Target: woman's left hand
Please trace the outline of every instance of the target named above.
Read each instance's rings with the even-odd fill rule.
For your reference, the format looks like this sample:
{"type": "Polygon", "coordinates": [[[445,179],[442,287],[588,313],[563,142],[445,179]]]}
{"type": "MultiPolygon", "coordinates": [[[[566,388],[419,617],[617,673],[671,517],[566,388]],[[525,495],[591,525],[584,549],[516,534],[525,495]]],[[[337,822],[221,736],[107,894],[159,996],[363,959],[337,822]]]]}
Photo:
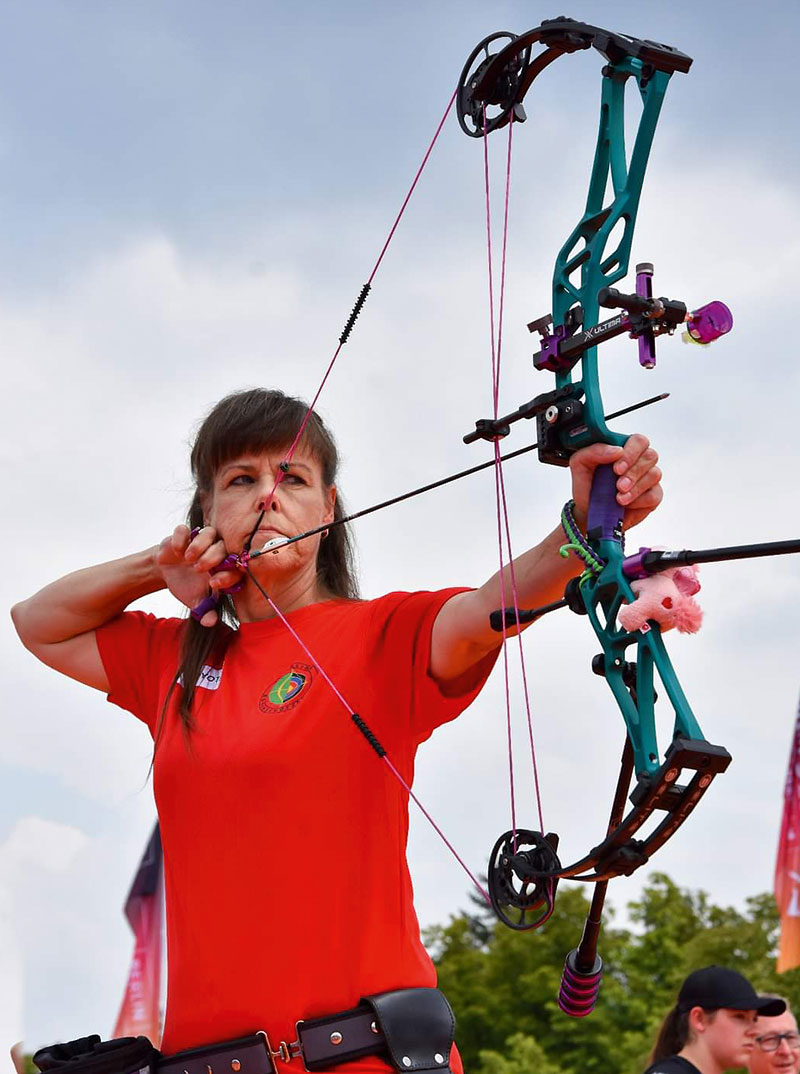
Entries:
{"type": "Polygon", "coordinates": [[[570,459],[576,522],[585,531],[592,480],[596,468],[603,464],[612,464],[617,478],[617,501],[625,510],[623,526],[627,529],[639,523],[661,503],[663,496],[661,483],[662,472],[657,465],[658,455],[644,435],[636,434],[630,435],[623,448],[602,444],[591,445],[576,452],[570,459]]]}

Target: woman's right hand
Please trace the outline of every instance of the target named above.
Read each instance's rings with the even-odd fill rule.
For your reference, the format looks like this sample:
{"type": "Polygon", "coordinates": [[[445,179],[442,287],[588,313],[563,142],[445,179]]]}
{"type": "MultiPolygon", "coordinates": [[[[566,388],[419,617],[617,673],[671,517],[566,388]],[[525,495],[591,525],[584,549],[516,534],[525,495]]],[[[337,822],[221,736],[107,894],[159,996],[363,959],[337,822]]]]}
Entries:
{"type": "MultiPolygon", "coordinates": [[[[179,601],[191,609],[195,608],[211,593],[236,585],[242,578],[241,573],[233,568],[215,572],[228,554],[224,544],[213,527],[205,526],[193,536],[188,527],[182,524],[160,543],[156,556],[156,562],[166,586],[179,601]]],[[[215,625],[219,614],[213,609],[206,612],[200,621],[205,628],[215,625]]]]}

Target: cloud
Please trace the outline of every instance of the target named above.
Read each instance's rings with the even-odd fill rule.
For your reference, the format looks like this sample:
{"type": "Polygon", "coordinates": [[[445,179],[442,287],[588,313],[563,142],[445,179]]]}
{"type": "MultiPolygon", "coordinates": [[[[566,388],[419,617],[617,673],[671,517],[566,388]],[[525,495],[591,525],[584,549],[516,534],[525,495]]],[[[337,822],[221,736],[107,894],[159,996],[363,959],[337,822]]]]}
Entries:
{"type": "Polygon", "coordinates": [[[15,919],[12,897],[4,882],[0,880],[0,949],[4,953],[0,965],[0,1050],[21,1039],[23,1032],[23,1002],[24,958],[15,919]]]}
{"type": "Polygon", "coordinates": [[[36,816],[27,816],[19,819],[8,837],[0,846],[0,949],[3,955],[0,965],[0,1051],[3,1055],[11,1045],[23,1037],[24,996],[28,952],[23,945],[26,931],[24,925],[26,898],[31,887],[47,884],[53,875],[65,872],[89,843],[87,836],[76,828],[46,820],[36,816]]]}
{"type": "Polygon", "coordinates": [[[65,870],[89,843],[88,837],[78,829],[34,816],[27,816],[19,820],[6,840],[0,847],[0,859],[6,868],[13,870],[29,865],[54,873],[65,870]]]}

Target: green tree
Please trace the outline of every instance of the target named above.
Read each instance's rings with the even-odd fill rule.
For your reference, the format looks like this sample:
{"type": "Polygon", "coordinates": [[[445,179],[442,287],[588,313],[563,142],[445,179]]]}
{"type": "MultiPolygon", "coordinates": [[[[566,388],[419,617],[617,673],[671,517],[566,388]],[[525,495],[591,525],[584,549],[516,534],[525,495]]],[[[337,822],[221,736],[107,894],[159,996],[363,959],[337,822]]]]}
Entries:
{"type": "Polygon", "coordinates": [[[664,874],[653,874],[638,900],[628,906],[631,929],[616,928],[609,914],[600,942],[605,974],[597,1006],[589,1018],[572,1020],[559,1011],[557,997],[564,958],[579,938],[589,902],[581,889],[562,888],[555,914],[535,933],[510,931],[479,913],[460,915],[444,926],[430,930],[425,938],[438,966],[440,985],[450,999],[458,1019],[458,1041],[468,1074],[619,1074],[641,1074],[664,1016],[674,1003],[680,983],[692,969],[715,962],[744,972],[759,990],[781,994],[800,1010],[800,969],[778,976],[774,968],[779,922],[771,895],[749,898],[744,911],[714,906],[705,893],[681,889],[664,874]]]}
{"type": "Polygon", "coordinates": [[[479,1055],[479,1065],[475,1074],[562,1074],[562,1068],[548,1061],[541,1046],[531,1037],[521,1033],[516,1033],[507,1042],[505,1056],[491,1050],[482,1050],[479,1055]]]}

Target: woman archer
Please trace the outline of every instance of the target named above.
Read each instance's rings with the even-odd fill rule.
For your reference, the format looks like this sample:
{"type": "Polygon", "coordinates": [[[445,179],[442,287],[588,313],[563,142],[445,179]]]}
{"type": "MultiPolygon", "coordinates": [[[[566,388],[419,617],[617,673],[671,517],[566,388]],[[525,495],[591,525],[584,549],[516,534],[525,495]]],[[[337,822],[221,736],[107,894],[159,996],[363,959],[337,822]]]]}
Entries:
{"type": "MultiPolygon", "coordinates": [[[[196,486],[187,524],[150,549],[75,572],[49,585],[12,610],[23,644],[46,665],[97,690],[147,724],[155,742],[154,787],[163,838],[167,900],[168,988],[162,1052],[173,1053],[265,1030],[274,1052],[294,1068],[296,1022],[320,1023],[329,1058],[318,1068],[372,1074],[425,1066],[375,1037],[372,1020],[356,1048],[341,1027],[364,996],[397,995],[398,1041],[410,1021],[425,1039],[425,1015],[412,1004],[435,984],[435,969],[420,940],[407,861],[408,798],[417,747],[441,724],[458,716],[482,689],[500,644],[488,621],[510,585],[495,575],[478,588],[388,594],[373,600],[359,600],[346,525],[336,486],[337,450],[325,425],[305,404],[278,391],[252,390],[230,395],[215,406],[199,430],[190,458],[196,486]],[[125,609],[134,601],[166,588],[189,610],[213,593],[220,606],[196,617],[163,619],[125,609]],[[244,574],[230,556],[250,547],[272,543],[272,552],[251,558],[244,574]],[[392,773],[366,747],[364,735],[383,751],[392,773]],[[346,726],[348,713],[363,724],[361,735],[346,726]],[[288,545],[284,540],[317,528],[315,535],[288,545]],[[287,465],[284,457],[302,429],[287,465]]],[[[627,527],[644,519],[662,500],[657,454],[638,434],[620,448],[597,444],[574,454],[571,463],[575,519],[584,528],[593,470],[612,462],[627,527]]],[[[559,555],[564,536],[558,528],[514,561],[515,586],[521,606],[537,606],[558,598],[580,565],[559,555]]],[[[430,1056],[430,1066],[460,1074],[462,1067],[451,1037],[430,1056]]]]}

